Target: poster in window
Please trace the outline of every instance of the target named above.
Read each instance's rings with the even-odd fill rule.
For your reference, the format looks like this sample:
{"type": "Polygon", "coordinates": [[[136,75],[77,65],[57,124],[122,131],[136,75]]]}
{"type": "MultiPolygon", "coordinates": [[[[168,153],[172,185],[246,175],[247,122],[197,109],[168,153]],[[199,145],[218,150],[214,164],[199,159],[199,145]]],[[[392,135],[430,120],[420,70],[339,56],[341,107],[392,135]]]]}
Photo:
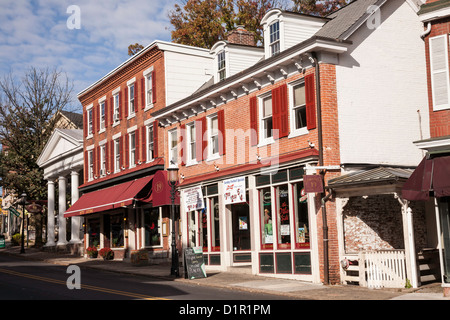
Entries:
{"type": "Polygon", "coordinates": [[[223,181],[224,193],[224,201],[226,205],[229,204],[239,203],[246,202],[245,179],[245,177],[238,177],[236,178],[229,179],[223,181]]]}
{"type": "Polygon", "coordinates": [[[240,216],[239,219],[239,230],[248,230],[248,219],[247,221],[248,217],[246,216],[240,216]]]}
{"type": "Polygon", "coordinates": [[[203,197],[202,190],[200,186],[190,188],[186,189],[183,190],[183,194],[185,209],[187,212],[192,211],[203,209],[205,207],[203,197]]]}

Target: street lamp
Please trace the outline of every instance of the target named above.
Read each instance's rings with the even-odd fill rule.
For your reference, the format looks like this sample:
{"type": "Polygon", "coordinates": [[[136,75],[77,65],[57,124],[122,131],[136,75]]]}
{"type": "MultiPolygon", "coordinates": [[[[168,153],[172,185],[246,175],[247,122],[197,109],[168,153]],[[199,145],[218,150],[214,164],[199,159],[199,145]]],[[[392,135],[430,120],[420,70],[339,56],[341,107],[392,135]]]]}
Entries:
{"type": "Polygon", "coordinates": [[[170,211],[172,222],[172,258],[171,275],[179,276],[179,270],[178,251],[176,246],[175,227],[175,198],[177,190],[176,189],[178,182],[178,167],[172,167],[167,169],[168,173],[168,182],[170,187],[171,207],[171,213],[170,211]]]}
{"type": "Polygon", "coordinates": [[[25,207],[27,195],[24,192],[21,196],[21,198],[19,204],[22,205],[23,210],[22,220],[22,224],[21,241],[21,245],[20,254],[25,253],[24,244],[24,233],[25,215],[25,207]]]}

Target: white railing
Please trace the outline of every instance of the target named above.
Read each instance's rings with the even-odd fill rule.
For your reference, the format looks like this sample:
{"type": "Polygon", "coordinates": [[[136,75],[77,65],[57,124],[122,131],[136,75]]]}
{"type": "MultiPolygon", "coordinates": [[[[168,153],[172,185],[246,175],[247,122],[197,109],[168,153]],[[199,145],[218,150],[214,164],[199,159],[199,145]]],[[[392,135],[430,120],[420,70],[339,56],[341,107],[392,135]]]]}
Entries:
{"type": "Polygon", "coordinates": [[[363,253],[361,258],[365,265],[367,280],[367,287],[372,288],[404,288],[407,280],[405,258],[405,252],[402,250],[389,250],[387,251],[375,251],[363,253]]]}
{"type": "Polygon", "coordinates": [[[406,273],[405,254],[404,250],[385,250],[381,251],[365,251],[358,254],[346,254],[341,261],[343,269],[343,279],[344,283],[357,282],[362,286],[372,288],[404,288],[407,280],[406,273]]]}

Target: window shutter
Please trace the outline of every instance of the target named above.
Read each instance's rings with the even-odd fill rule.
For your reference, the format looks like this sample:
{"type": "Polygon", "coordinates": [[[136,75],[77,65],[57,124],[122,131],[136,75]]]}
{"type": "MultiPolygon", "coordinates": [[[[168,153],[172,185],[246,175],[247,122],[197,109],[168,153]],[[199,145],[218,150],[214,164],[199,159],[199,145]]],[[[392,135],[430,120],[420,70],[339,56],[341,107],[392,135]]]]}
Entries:
{"type": "Polygon", "coordinates": [[[202,127],[203,123],[202,120],[197,120],[199,121],[195,121],[195,127],[196,143],[196,147],[195,145],[196,151],[196,159],[199,163],[200,162],[203,160],[203,149],[202,151],[203,145],[203,132],[202,127]]]}
{"type": "Polygon", "coordinates": [[[287,85],[285,84],[280,87],[279,88],[279,104],[280,102],[279,111],[279,126],[280,124],[279,131],[279,138],[285,137],[288,136],[289,132],[288,115],[288,106],[287,85]]]}
{"type": "Polygon", "coordinates": [[[272,119],[273,137],[274,139],[278,139],[281,135],[280,129],[281,125],[280,114],[280,87],[278,87],[272,90],[272,119]]]}
{"type": "Polygon", "coordinates": [[[109,172],[109,150],[110,144],[107,142],[105,145],[105,174],[108,170],[109,172]]]}
{"type": "Polygon", "coordinates": [[[257,99],[256,97],[251,97],[249,102],[250,104],[250,122],[251,134],[250,136],[251,146],[257,145],[258,143],[258,136],[257,132],[258,120],[257,99]]]}
{"type": "Polygon", "coordinates": [[[94,149],[95,151],[95,155],[94,160],[95,158],[94,169],[94,176],[100,177],[100,147],[98,146],[94,149]]]}
{"type": "Polygon", "coordinates": [[[129,140],[129,135],[128,133],[125,137],[125,168],[128,168],[130,164],[129,161],[130,158],[129,153],[130,153],[129,146],[130,141],[129,140]]]}
{"type": "Polygon", "coordinates": [[[449,70],[448,63],[448,35],[433,37],[429,40],[430,56],[430,67],[432,90],[433,110],[440,110],[448,107],[450,103],[450,96],[449,70]]]}
{"type": "Polygon", "coordinates": [[[114,102],[113,97],[110,97],[109,110],[109,121],[110,125],[113,125],[114,120],[113,122],[114,106],[114,102]]]}
{"type": "Polygon", "coordinates": [[[154,148],[154,158],[157,158],[158,156],[158,124],[158,120],[155,120],[153,123],[153,128],[154,142],[153,140],[154,148]]]}
{"type": "Polygon", "coordinates": [[[145,77],[144,77],[142,78],[141,79],[141,83],[140,87],[141,95],[141,101],[142,109],[145,109],[146,104],[145,101],[145,77]]]}
{"type": "Polygon", "coordinates": [[[84,138],[88,137],[87,136],[88,129],[87,122],[87,112],[84,112],[83,115],[83,126],[84,138]]]}
{"type": "Polygon", "coordinates": [[[114,140],[113,140],[109,142],[110,146],[110,150],[109,148],[110,154],[110,159],[109,170],[112,174],[114,171],[115,155],[114,151],[115,145],[114,140]]]}
{"type": "Polygon", "coordinates": [[[181,166],[185,166],[186,164],[186,157],[187,153],[186,146],[187,148],[186,139],[187,135],[186,134],[186,128],[185,124],[181,124],[179,130],[180,131],[178,135],[180,139],[179,143],[180,143],[181,148],[180,150],[181,166]]]}
{"type": "Polygon", "coordinates": [[[202,140],[201,139],[202,150],[201,154],[202,160],[206,159],[205,152],[207,155],[207,151],[208,143],[206,131],[207,129],[207,121],[206,116],[201,119],[202,125],[202,132],[201,136],[200,136],[202,140]]]}
{"type": "Polygon", "coordinates": [[[136,114],[138,110],[138,90],[139,88],[138,83],[140,82],[136,81],[134,85],[134,110],[136,114]]]}
{"type": "Polygon", "coordinates": [[[119,120],[122,120],[123,105],[122,96],[123,96],[122,91],[123,91],[122,89],[119,93],[119,100],[118,98],[119,104],[119,109],[118,107],[119,115],[119,120]]]}
{"type": "Polygon", "coordinates": [[[306,106],[307,128],[308,130],[315,129],[316,127],[316,107],[315,100],[314,75],[312,74],[305,76],[305,92],[306,106]]]}
{"type": "Polygon", "coordinates": [[[146,162],[147,150],[146,140],[147,130],[147,126],[143,126],[141,130],[141,160],[144,164],[146,162]]]}
{"type": "Polygon", "coordinates": [[[127,87],[129,86],[125,87],[124,94],[125,92],[124,97],[124,116],[125,120],[127,118],[129,114],[128,112],[129,108],[129,103],[128,94],[129,88],[127,87]]]}
{"type": "Polygon", "coordinates": [[[89,160],[88,155],[88,151],[85,151],[84,154],[84,182],[85,184],[88,180],[89,163],[88,162],[89,160]]]}
{"type": "Polygon", "coordinates": [[[152,71],[152,101],[153,99],[152,103],[156,103],[156,75],[155,71],[152,71]]]}
{"type": "Polygon", "coordinates": [[[100,129],[100,104],[97,104],[96,109],[96,131],[99,131],[100,129]]]}
{"type": "Polygon", "coordinates": [[[218,120],[219,140],[219,155],[222,156],[225,154],[226,149],[225,130],[225,126],[224,111],[223,109],[218,112],[218,120]]]}
{"type": "Polygon", "coordinates": [[[105,122],[104,124],[105,128],[108,126],[109,122],[108,123],[109,118],[108,109],[108,101],[107,98],[104,102],[104,106],[105,118],[105,122]]]}
{"type": "MultiPolygon", "coordinates": [[[[123,140],[124,140],[122,135],[119,139],[119,150],[120,160],[119,158],[120,167],[123,167],[124,165],[124,157],[125,159],[124,155],[123,140]]],[[[119,172],[121,169],[122,168],[119,168],[119,172]]]]}

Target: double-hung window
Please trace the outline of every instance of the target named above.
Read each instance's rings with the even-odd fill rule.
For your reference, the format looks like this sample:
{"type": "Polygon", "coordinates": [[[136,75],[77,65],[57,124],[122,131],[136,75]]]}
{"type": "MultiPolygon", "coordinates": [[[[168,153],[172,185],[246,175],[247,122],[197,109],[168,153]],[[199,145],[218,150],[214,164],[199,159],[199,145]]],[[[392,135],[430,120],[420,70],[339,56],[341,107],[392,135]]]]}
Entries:
{"type": "Polygon", "coordinates": [[[147,126],[147,161],[152,161],[154,158],[154,129],[152,124],[147,126]]]}
{"type": "Polygon", "coordinates": [[[175,129],[170,131],[169,132],[168,140],[169,142],[169,167],[177,166],[178,162],[178,147],[177,130],[175,129]]]}
{"type": "Polygon", "coordinates": [[[208,118],[208,154],[209,158],[216,157],[220,156],[219,155],[219,137],[218,122],[218,118],[217,114],[215,114],[209,117],[208,118]]]}
{"type": "Polygon", "coordinates": [[[153,103],[153,85],[152,72],[150,72],[145,76],[146,82],[146,107],[150,107],[153,103]]]}
{"type": "Polygon", "coordinates": [[[87,111],[88,121],[87,119],[88,123],[88,135],[92,135],[93,133],[93,108],[92,108],[87,111]]]}
{"type": "Polygon", "coordinates": [[[217,57],[218,61],[218,78],[220,82],[226,78],[226,64],[225,55],[225,51],[220,51],[217,57]]]}
{"type": "Polygon", "coordinates": [[[269,26],[270,42],[269,44],[271,57],[272,56],[278,54],[280,51],[280,34],[279,21],[275,22],[269,26]]]}
{"type": "Polygon", "coordinates": [[[94,154],[93,150],[90,150],[88,153],[88,179],[89,181],[93,180],[94,176],[94,154]]]}
{"type": "Polygon", "coordinates": [[[303,81],[301,82],[297,82],[289,86],[290,94],[290,120],[291,134],[294,135],[299,134],[303,134],[307,133],[307,118],[306,105],[305,86],[303,81]]]}
{"type": "Polygon", "coordinates": [[[135,132],[131,132],[129,135],[129,159],[130,167],[134,167],[136,162],[136,134],[135,132]]]}
{"type": "Polygon", "coordinates": [[[450,108],[450,87],[448,53],[448,34],[432,37],[429,41],[430,59],[430,67],[432,91],[433,110],[436,111],[450,108]]]}
{"type": "Polygon", "coordinates": [[[116,172],[120,171],[121,158],[120,157],[120,138],[118,138],[114,140],[114,172],[116,172]]]}
{"type": "Polygon", "coordinates": [[[267,139],[269,139],[273,137],[273,133],[272,131],[273,127],[272,108],[272,96],[270,95],[261,98],[262,115],[261,120],[262,136],[262,140],[267,139]]]}
{"type": "Polygon", "coordinates": [[[135,113],[135,84],[133,83],[128,86],[128,113],[129,117],[133,116],[135,113]]]}
{"type": "Polygon", "coordinates": [[[115,94],[113,97],[113,103],[114,107],[113,118],[113,122],[115,123],[119,122],[120,117],[119,110],[119,94],[115,94]]]}
{"type": "Polygon", "coordinates": [[[196,131],[195,127],[194,122],[191,123],[186,125],[186,129],[187,143],[186,142],[187,148],[187,162],[188,164],[195,163],[196,161],[196,131]]]}
{"type": "Polygon", "coordinates": [[[106,145],[102,145],[100,148],[100,165],[101,163],[100,172],[100,176],[105,176],[106,174],[106,145]]]}
{"type": "Polygon", "coordinates": [[[102,101],[100,104],[100,128],[101,130],[105,129],[105,125],[106,109],[105,101],[102,101]]]}

